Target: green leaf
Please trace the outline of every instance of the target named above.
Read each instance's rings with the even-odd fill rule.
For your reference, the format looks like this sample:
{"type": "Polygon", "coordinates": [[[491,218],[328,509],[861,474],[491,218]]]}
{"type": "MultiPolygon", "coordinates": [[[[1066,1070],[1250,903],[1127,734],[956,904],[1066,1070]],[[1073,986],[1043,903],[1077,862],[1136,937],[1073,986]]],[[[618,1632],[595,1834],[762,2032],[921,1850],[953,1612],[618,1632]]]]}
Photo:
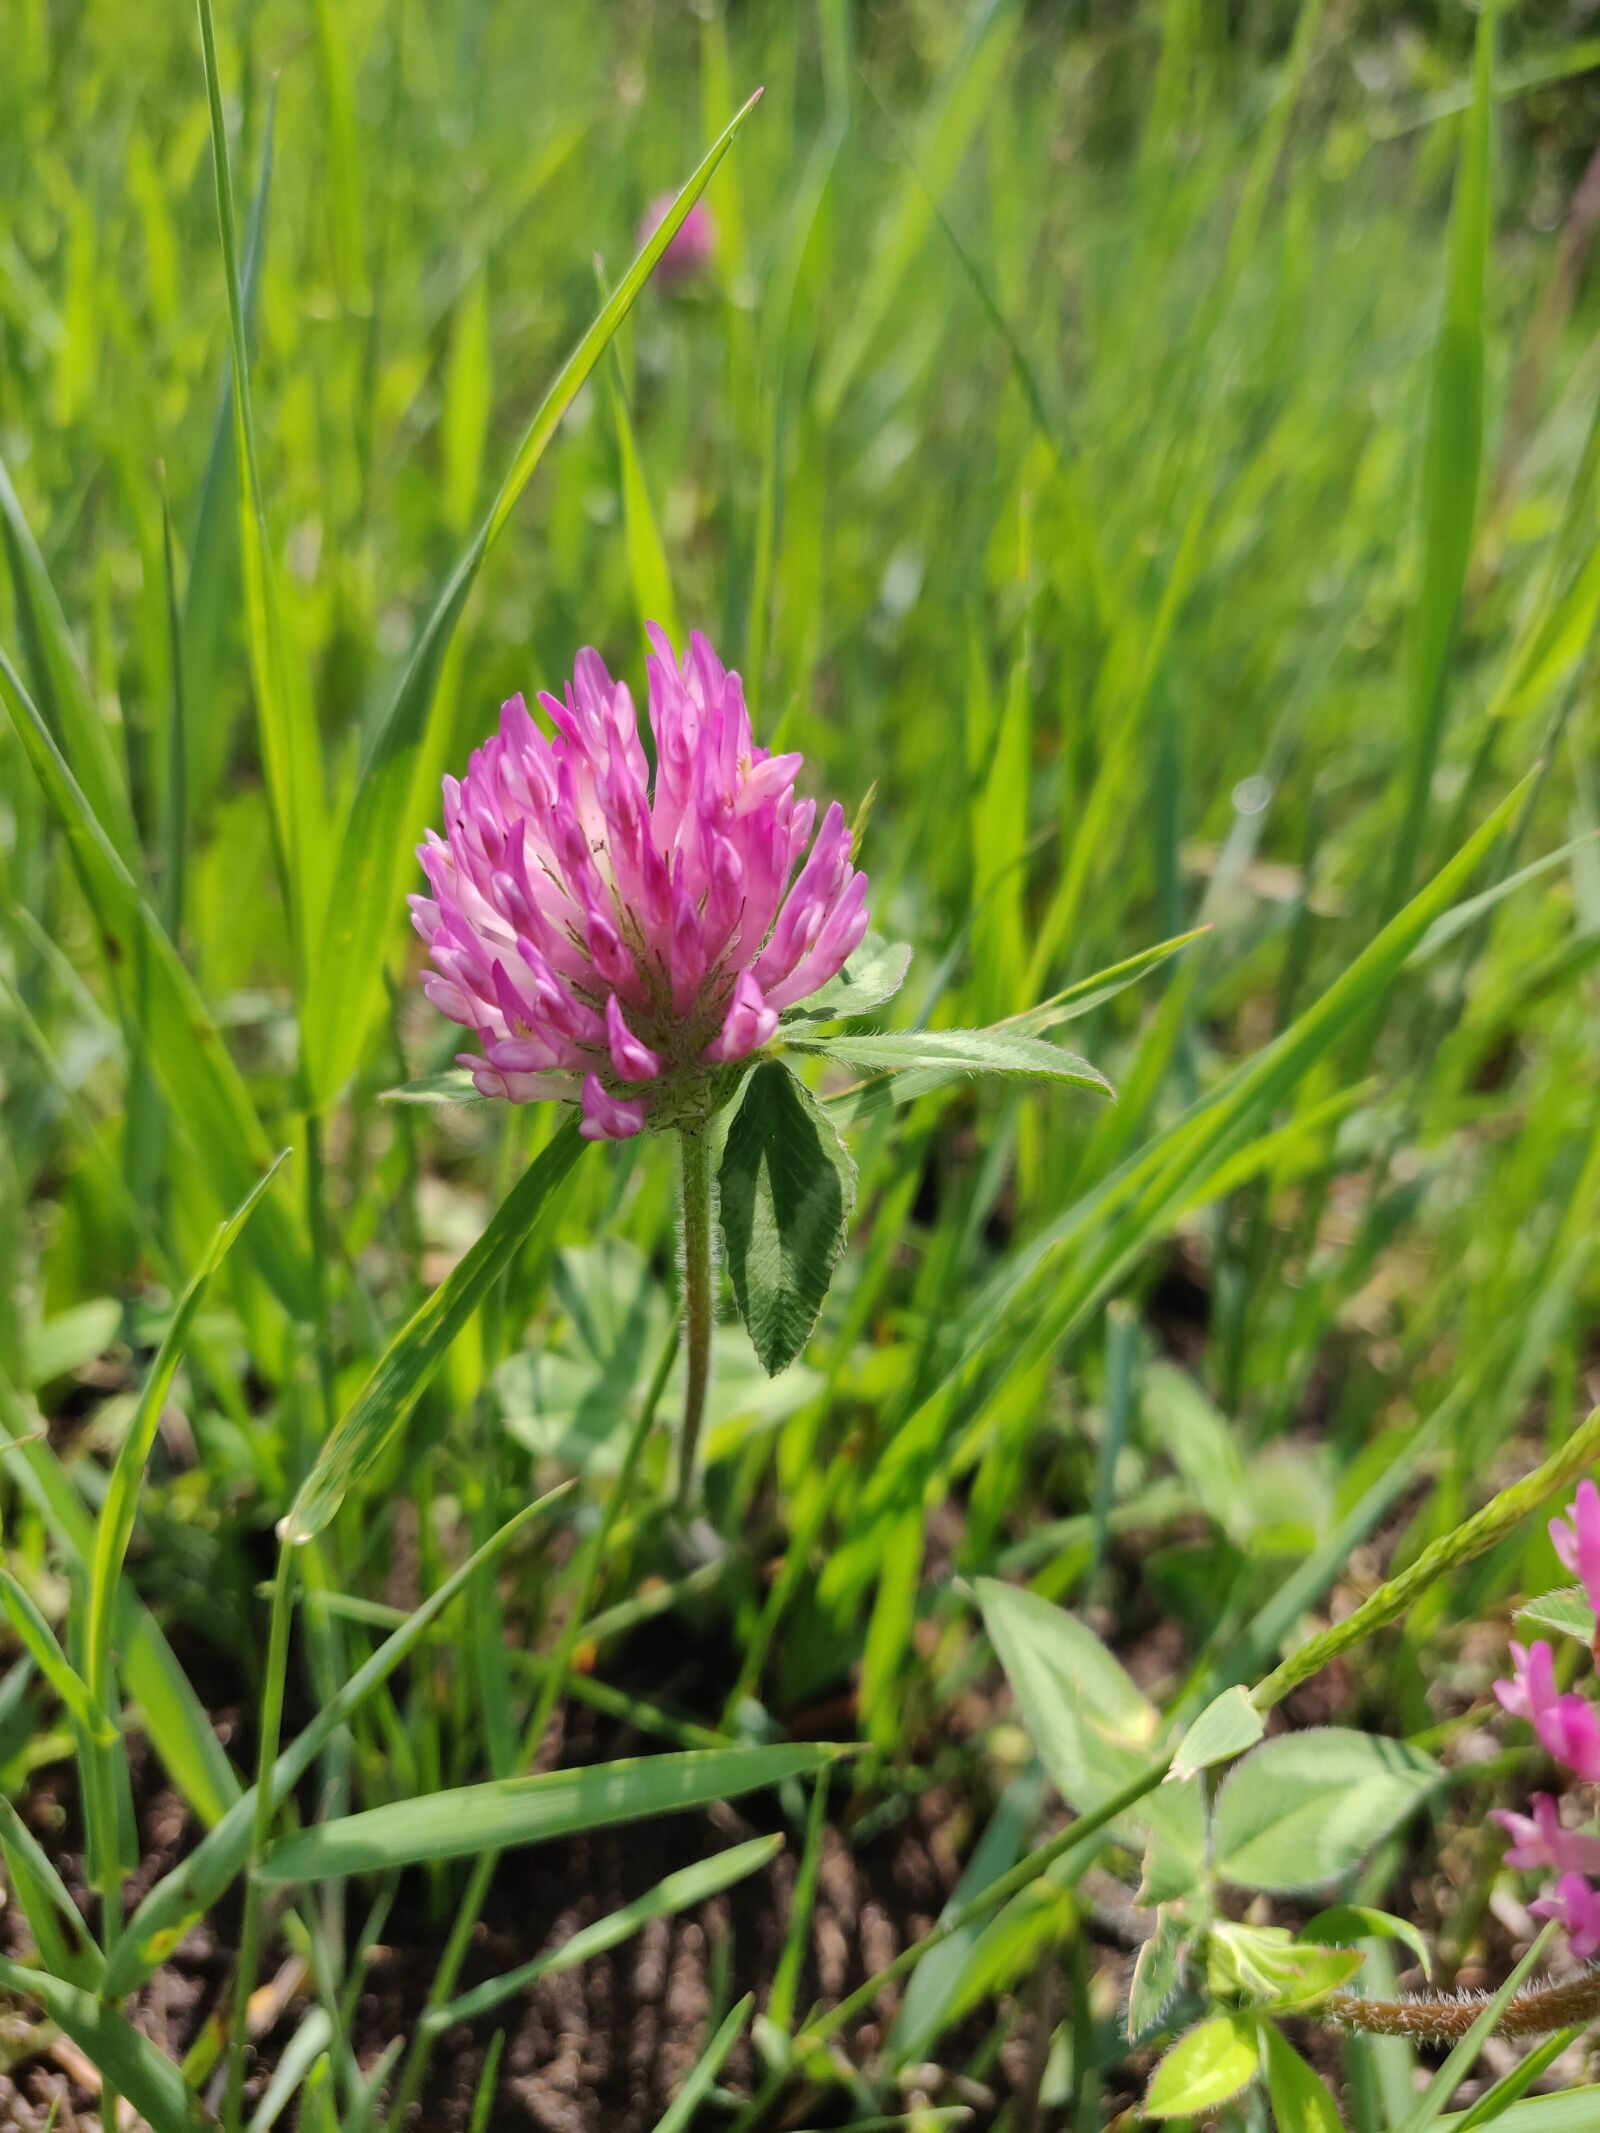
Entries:
{"type": "Polygon", "coordinates": [[[746,1995],[728,2013],[655,2128],[655,2133],[687,2133],[701,2104],[707,2096],[724,2061],[749,2020],[754,2004],[753,1995],[746,1995]]]}
{"type": "Polygon", "coordinates": [[[407,819],[425,762],[431,775],[439,738],[430,733],[429,713],[441,665],[479,571],[565,413],[754,107],[759,90],[723,130],[553,381],[536,411],[485,519],[459,559],[419,636],[361,774],[340,842],[334,877],[339,883],[313,965],[306,1026],[308,1075],[319,1103],[331,1100],[355,1068],[381,988],[385,942],[400,913],[402,886],[413,861],[414,825],[407,819]]]}
{"type": "Polygon", "coordinates": [[[445,1790],[324,1823],[285,1838],[270,1849],[260,1870],[266,1882],[318,1881],[361,1872],[383,1872],[429,1860],[467,1856],[698,1807],[815,1772],[839,1754],[832,1745],[800,1744],[682,1752],[445,1790]]]}
{"type": "Polygon", "coordinates": [[[890,942],[869,931],[842,969],[833,979],[790,1011],[783,1021],[830,1021],[857,1016],[881,1006],[901,989],[913,955],[909,944],[890,942]]]}
{"type": "Polygon", "coordinates": [[[1360,1950],[1297,1942],[1285,1928],[1238,1924],[1224,1919],[1212,1926],[1207,1945],[1207,1984],[1214,1997],[1241,1999],[1282,2010],[1312,2005],[1344,1986],[1360,1970],[1363,1960],[1360,1950]]]}
{"type": "Polygon", "coordinates": [[[1004,1021],[999,1028],[1037,1034],[1082,1017],[1141,980],[1166,961],[1212,931],[1208,923],[1159,942],[1073,984],[1038,1005],[1004,1021]]]}
{"type": "Polygon", "coordinates": [[[1154,1932],[1143,1943],[1134,1964],[1126,2016],[1126,2033],[1130,2044],[1155,2028],[1178,1991],[1184,1948],[1185,1932],[1182,1920],[1169,1904],[1157,1907],[1154,1932]]]}
{"type": "MultiPolygon", "coordinates": [[[[106,1990],[114,1998],[136,1991],[225,1892],[247,1863],[253,1833],[257,1794],[254,1786],[236,1797],[229,1811],[187,1856],[146,1894],[109,1953],[106,1990]]],[[[412,1613],[330,1698],[302,1733],[279,1754],[271,1779],[274,1805],[284,1800],[325,1747],[417,1644],[450,1603],[496,1560],[518,1531],[571,1489],[569,1482],[524,1507],[481,1546],[412,1613]]]]}
{"type": "Polygon", "coordinates": [[[166,1400],[192,1327],[211,1280],[269,1188],[286,1156],[281,1153],[271,1169],[214,1235],[170,1319],[158,1351],[147,1372],[132,1419],[122,1439],[97,1522],[90,1571],[84,1648],[88,1689],[97,1708],[109,1711],[114,1701],[111,1673],[113,1618],[124,1560],[132,1537],[145,1468],[166,1400]]]}
{"type": "MultiPolygon", "coordinates": [[[[240,1793],[237,1777],[197,1695],[156,1622],[124,1581],[119,1602],[118,1635],[122,1675],[127,1691],[140,1708],[152,1745],[185,1797],[206,1823],[217,1823],[240,1793]]],[[[0,1370],[0,1446],[8,1449],[7,1470],[38,1511],[58,1544],[76,1568],[86,1568],[95,1548],[93,1522],[70,1477],[0,1370]]]]}
{"type": "Polygon", "coordinates": [[[1593,1646],[1597,1630],[1596,1615],[1582,1586],[1575,1586],[1546,1593],[1515,1611],[1516,1624],[1553,1632],[1573,1638],[1587,1646],[1593,1646]]]}
{"type": "Polygon", "coordinates": [[[490,1979],[424,2017],[425,2027],[438,2030],[478,2018],[546,1976],[555,1975],[579,1965],[633,1937],[646,1923],[692,1908],[769,1864],[783,1847],[782,1835],[755,1838],[669,1875],[635,1901],[573,1933],[557,1947],[510,1972],[490,1979]]]}
{"type": "Polygon", "coordinates": [[[1253,2019],[1243,2015],[1217,2016],[1193,2029],[1168,2052],[1154,2071],[1144,2101],[1145,2114],[1158,2118],[1186,2116],[1206,2111],[1236,2095],[1254,2078],[1260,2064],[1253,2019]]]}
{"type": "MultiPolygon", "coordinates": [[[[975,1585],[986,1627],[1020,1705],[1027,1730],[1048,1774],[1068,1803],[1081,1812],[1095,1810],[1148,1769],[1160,1729],[1160,1715],[1091,1630],[1033,1592],[980,1578],[975,1585]]],[[[1145,1798],[1117,1829],[1124,1842],[1154,1841],[1146,1869],[1147,1894],[1153,1899],[1180,1894],[1197,1883],[1205,1850],[1198,1788],[1192,1782],[1162,1787],[1145,1798]]]]}
{"type": "Polygon", "coordinates": [[[625,546],[633,588],[635,609],[641,624],[658,623],[676,646],[682,642],[669,565],[637,445],[616,348],[608,373],[608,389],[618,449],[622,492],[625,546]]]}
{"type": "Polygon", "coordinates": [[[82,1676],[72,1667],[48,1622],[33,1600],[8,1569],[0,1568],[0,1605],[20,1643],[74,1722],[102,1746],[116,1741],[116,1731],[97,1706],[82,1676]]]}
{"type": "Polygon", "coordinates": [[[1409,894],[1423,838],[1448,701],[1448,676],[1472,546],[1483,448],[1485,339],[1484,296],[1490,233],[1493,81],[1496,7],[1481,10],[1477,27],[1473,107],[1463,124],[1450,233],[1444,309],[1434,346],[1419,501],[1421,575],[1410,646],[1411,748],[1404,808],[1393,850],[1386,908],[1394,911],[1409,894]]]}
{"type": "Polygon", "coordinates": [[[1264,2053],[1266,2085],[1278,2133],[1344,2133],[1339,2112],[1324,2081],[1269,2021],[1261,2023],[1258,2035],[1264,2053]]]}
{"type": "Polygon", "coordinates": [[[1468,2133],[1468,2129],[1491,2123],[1502,2133],[1591,2133],[1600,2120],[1600,2085],[1586,2085],[1521,2101],[1492,2117],[1480,2117],[1476,2106],[1472,2111],[1439,2119],[1437,2123],[1441,2133],[1468,2133]]]}
{"type": "Polygon", "coordinates": [[[53,1975],[91,1992],[100,1990],[106,1964],[55,1867],[10,1801],[0,1794],[0,1850],[10,1885],[23,1909],[42,1963],[53,1975]]]}
{"type": "MultiPolygon", "coordinates": [[[[224,770],[232,737],[225,711],[228,693],[217,680],[227,638],[238,606],[238,474],[234,428],[232,355],[222,366],[221,386],[189,549],[189,570],[182,611],[180,657],[190,776],[191,819],[202,820],[224,770]]],[[[246,231],[241,290],[247,349],[253,339],[271,193],[275,141],[276,89],[268,96],[256,190],[246,231]]]]}
{"type": "Polygon", "coordinates": [[[1282,1892],[1314,1886],[1349,1870],[1417,1807],[1438,1781],[1440,1771],[1431,1758],[1402,1744],[1345,1729],[1316,1728],[1266,1741],[1230,1774],[1218,1795],[1213,1835],[1214,1860],[1219,1875],[1238,1886],[1282,1892]]]}
{"type": "Polygon", "coordinates": [[[115,1297],[93,1298],[56,1314],[34,1330],[26,1342],[24,1383],[35,1390],[99,1357],[115,1338],[122,1321],[122,1307],[115,1297]]]}
{"type": "Polygon", "coordinates": [[[815,1324],[843,1245],[855,1195],[855,1167],[832,1125],[806,1090],[781,1063],[768,1061],[751,1072],[724,1145],[719,1174],[719,1218],[730,1276],[740,1312],[764,1369],[774,1377],[801,1353],[815,1324]]]}
{"type": "MultiPolygon", "coordinates": [[[[997,1025],[998,1030],[1033,1036],[1082,1016],[1140,980],[1173,955],[1211,929],[1203,927],[1162,942],[1078,982],[1036,1007],[997,1025]]],[[[888,1073],[825,1099],[825,1108],[844,1123],[852,1123],[886,1108],[912,1102],[961,1078],[961,1069],[928,1067],[888,1073]]]]}
{"type": "MultiPolygon", "coordinates": [[[[950,2021],[950,2006],[968,1974],[982,1929],[977,1920],[955,1930],[920,1961],[909,1980],[885,2047],[886,2064],[895,2068],[928,2060],[941,2033],[950,2021]]],[[[1036,1821],[1040,1790],[1037,1778],[1029,1774],[1012,1781],[978,1840],[941,1914],[941,1923],[968,1904],[1014,1866],[1029,1827],[1036,1821]]]]}
{"type": "Polygon", "coordinates": [[[1302,1940],[1332,1944],[1351,1945],[1363,1939],[1393,1939],[1401,1942],[1415,1954],[1425,1976],[1431,1976],[1431,1956],[1426,1938],[1419,1928],[1408,1920],[1371,1907],[1354,1904],[1340,1904],[1320,1911],[1298,1932],[1302,1940]]]}
{"type": "Polygon", "coordinates": [[[238,473],[238,520],[246,636],[280,875],[288,908],[297,982],[303,986],[309,945],[324,910],[331,846],[325,819],[325,795],[319,736],[307,676],[292,654],[259,467],[250,384],[248,337],[223,99],[216,53],[212,0],[199,0],[202,51],[210,118],[215,198],[227,296],[233,366],[232,408],[238,473]]]}
{"type": "Polygon", "coordinates": [[[73,768],[89,804],[122,861],[131,868],[139,866],[139,844],[126,784],[109,731],[96,706],[52,582],[5,467],[0,460],[0,528],[10,568],[17,627],[52,737],[73,768]]]}
{"type": "Polygon", "coordinates": [[[312,2066],[323,2056],[334,2035],[333,2021],[326,2008],[320,2004],[312,2006],[282,2049],[248,2127],[248,2133],[269,2133],[309,2076],[312,2066]]]}
{"type": "Polygon", "coordinates": [[[999,1027],[976,1030],[909,1031],[880,1034],[845,1034],[834,1037],[798,1036],[789,1028],[786,1040],[792,1051],[822,1056],[855,1070],[871,1073],[935,1067],[954,1072],[1054,1079],[1107,1096],[1114,1095],[1110,1082],[1086,1061],[1040,1038],[999,1027]]]}
{"type": "Polygon", "coordinates": [[[569,1120],[506,1196],[476,1242],[390,1344],[354,1404],[327,1441],[292,1504],[282,1531],[287,1545],[308,1541],[331,1521],[350,1486],[377,1461],[410,1412],[464,1324],[545,1211],[552,1194],[564,1180],[584,1147],[576,1123],[569,1120]]]}
{"type": "Polygon", "coordinates": [[[1251,1703],[1247,1692],[1241,1685],[1229,1688],[1205,1708],[1186,1731],[1175,1754],[1167,1782],[1192,1776],[1199,1771],[1237,1756],[1263,1738],[1264,1721],[1251,1703]]]}
{"type": "Polygon", "coordinates": [[[175,2065],[113,2008],[76,1986],[0,1956],[0,1982],[9,1992],[33,1998],[103,2076],[106,2082],[141,2114],[155,2133],[201,2133],[214,2123],[175,2065]]]}
{"type": "MultiPolygon", "coordinates": [[[[24,752],[66,838],[110,968],[140,971],[144,985],[142,1012],[149,1059],[216,1202],[225,1214],[238,1206],[270,1168],[275,1154],[216,1024],[153,909],[113,846],[4,651],[0,649],[0,687],[24,752]]],[[[283,1203],[271,1201],[251,1227],[247,1251],[290,1315],[301,1319],[309,1313],[309,1258],[302,1229],[283,1203]]]]}

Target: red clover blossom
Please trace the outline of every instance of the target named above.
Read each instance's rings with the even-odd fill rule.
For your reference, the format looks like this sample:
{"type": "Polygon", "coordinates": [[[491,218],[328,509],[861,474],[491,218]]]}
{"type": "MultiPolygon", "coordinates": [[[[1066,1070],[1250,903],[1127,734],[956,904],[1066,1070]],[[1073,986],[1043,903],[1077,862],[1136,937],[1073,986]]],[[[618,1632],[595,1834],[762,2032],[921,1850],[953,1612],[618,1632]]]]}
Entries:
{"type": "Polygon", "coordinates": [[[433,894],[411,898],[413,918],[434,963],[423,988],[442,1013],[475,1033],[482,1052],[459,1055],[482,1095],[524,1102],[550,1098],[580,1103],[585,1138],[627,1139],[646,1127],[694,1126],[714,1107],[721,1070],[761,1049],[773,1036],[781,1014],[836,976],[867,930],[866,877],[851,866],[852,834],[835,802],[812,840],[817,805],[794,794],[800,754],[774,755],[755,744],[739,675],[727,672],[698,632],[680,666],[664,632],[652,625],[648,714],[656,749],[653,781],[631,696],[592,649],[580,652],[564,698],[540,694],[553,739],[516,696],[503,706],[499,729],[472,755],[464,780],[444,779],[444,838],[430,832],[419,854],[433,894]]]}

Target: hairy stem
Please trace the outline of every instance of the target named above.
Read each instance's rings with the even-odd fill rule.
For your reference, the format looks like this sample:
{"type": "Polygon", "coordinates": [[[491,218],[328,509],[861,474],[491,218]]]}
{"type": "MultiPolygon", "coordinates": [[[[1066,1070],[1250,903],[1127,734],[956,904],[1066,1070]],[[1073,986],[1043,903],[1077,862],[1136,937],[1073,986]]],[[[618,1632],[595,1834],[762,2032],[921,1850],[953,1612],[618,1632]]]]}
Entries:
{"type": "Polygon", "coordinates": [[[1482,1509],[1423,1550],[1414,1563],[1380,1587],[1347,1618],[1306,1642],[1253,1690],[1251,1700],[1259,1711],[1267,1711],[1338,1655],[1365,1640],[1372,1632],[1406,1611],[1421,1592],[1446,1573],[1484,1553],[1556,1491],[1583,1474],[1600,1453],[1600,1410],[1598,1406],[1549,1459],[1521,1480],[1501,1491],[1482,1509]]]}
{"type": "Polygon", "coordinates": [[[713,1195],[710,1134],[702,1127],[680,1128],[683,1303],[683,1337],[686,1360],[685,1403],[680,1437],[676,1498],[679,1509],[687,1509],[693,1498],[697,1452],[710,1378],[711,1344],[714,1316],[713,1195]]]}
{"type": "MultiPolygon", "coordinates": [[[[1339,1992],[1326,2001],[1321,2012],[1343,2027],[1379,2034],[1452,2041],[1465,2035],[1485,2007],[1482,1996],[1419,1997],[1396,2001],[1371,2000],[1339,1992]]],[[[1518,1992],[1508,2003],[1495,2029],[1504,2037],[1536,2037],[1600,2018],[1600,1968],[1571,1979],[1518,1992]]]]}

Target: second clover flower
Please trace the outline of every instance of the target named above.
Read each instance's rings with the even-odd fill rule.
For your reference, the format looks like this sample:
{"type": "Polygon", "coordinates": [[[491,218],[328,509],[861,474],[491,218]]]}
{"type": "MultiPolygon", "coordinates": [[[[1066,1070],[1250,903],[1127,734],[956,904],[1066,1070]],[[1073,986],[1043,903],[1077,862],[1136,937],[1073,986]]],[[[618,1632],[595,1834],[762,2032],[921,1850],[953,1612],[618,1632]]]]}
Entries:
{"type": "Polygon", "coordinates": [[[419,854],[433,894],[411,898],[414,921],[434,963],[423,987],[439,1010],[476,1034],[482,1052],[460,1055],[481,1094],[520,1102],[548,1098],[580,1102],[585,1138],[624,1139],[649,1126],[694,1125],[714,1107],[720,1072],[768,1043],[781,1014],[836,976],[867,930],[866,877],[851,866],[851,832],[834,802],[812,841],[816,804],[794,794],[800,755],[775,756],[755,744],[739,675],[727,672],[699,633],[680,665],[663,631],[652,625],[648,713],[657,756],[653,784],[631,696],[592,649],[579,653],[565,697],[539,696],[554,735],[543,732],[519,696],[504,705],[499,730],[472,755],[464,780],[444,780],[444,837],[430,833],[419,854]]]}

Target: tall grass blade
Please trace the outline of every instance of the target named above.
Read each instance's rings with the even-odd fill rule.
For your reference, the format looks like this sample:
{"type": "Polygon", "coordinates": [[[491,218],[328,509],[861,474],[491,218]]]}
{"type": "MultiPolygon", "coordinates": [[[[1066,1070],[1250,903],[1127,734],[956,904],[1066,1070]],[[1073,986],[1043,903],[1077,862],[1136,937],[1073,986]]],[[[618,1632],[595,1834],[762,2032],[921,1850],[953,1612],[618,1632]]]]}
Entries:
{"type": "Polygon", "coordinates": [[[1413,624],[1410,689],[1411,747],[1404,805],[1393,856],[1385,907],[1392,913],[1410,892],[1424,838],[1431,790],[1445,723],[1448,680],[1473,537],[1483,445],[1484,407],[1484,296],[1490,232],[1494,59],[1497,7],[1491,3],[1480,11],[1476,36],[1473,105],[1463,125],[1450,237],[1444,309],[1435,347],[1423,452],[1420,504],[1421,581],[1413,624]]]}
{"type": "MultiPolygon", "coordinates": [[[[119,856],[4,652],[0,650],[0,689],[25,754],[54,816],[67,838],[82,886],[95,915],[108,966],[130,971],[143,959],[149,1057],[175,1121],[223,1212],[238,1207],[273,1166],[274,1152],[216,1025],[152,907],[119,856]]],[[[296,1219],[280,1202],[268,1201],[249,1230],[248,1254],[281,1302],[297,1318],[309,1307],[307,1250],[296,1219]]]]}
{"type": "Polygon", "coordinates": [[[388,1347],[356,1401],[326,1443],[294,1499],[281,1531],[287,1545],[304,1543],[329,1524],[351,1485],[373,1466],[402,1425],[462,1327],[538,1221],[585,1146],[575,1122],[568,1121],[508,1194],[473,1245],[388,1347]]]}
{"type": "Polygon", "coordinates": [[[320,1880],[355,1873],[388,1871],[430,1860],[471,1856],[658,1815],[682,1812],[816,1772],[840,1752],[832,1745],[798,1744],[673,1753],[452,1789],[375,1808],[283,1838],[268,1853],[261,1872],[268,1883],[320,1880]]]}
{"type": "Polygon", "coordinates": [[[758,100],[752,96],[715,142],[557,375],[532,418],[487,515],[443,588],[414,648],[361,775],[340,840],[335,874],[340,887],[319,943],[305,1024],[309,1081],[315,1102],[328,1103],[352,1073],[381,993],[385,944],[401,914],[401,890],[409,868],[416,826],[409,818],[423,763],[433,766],[439,737],[430,734],[429,712],[440,668],[477,574],[570,405],[758,100]]]}

